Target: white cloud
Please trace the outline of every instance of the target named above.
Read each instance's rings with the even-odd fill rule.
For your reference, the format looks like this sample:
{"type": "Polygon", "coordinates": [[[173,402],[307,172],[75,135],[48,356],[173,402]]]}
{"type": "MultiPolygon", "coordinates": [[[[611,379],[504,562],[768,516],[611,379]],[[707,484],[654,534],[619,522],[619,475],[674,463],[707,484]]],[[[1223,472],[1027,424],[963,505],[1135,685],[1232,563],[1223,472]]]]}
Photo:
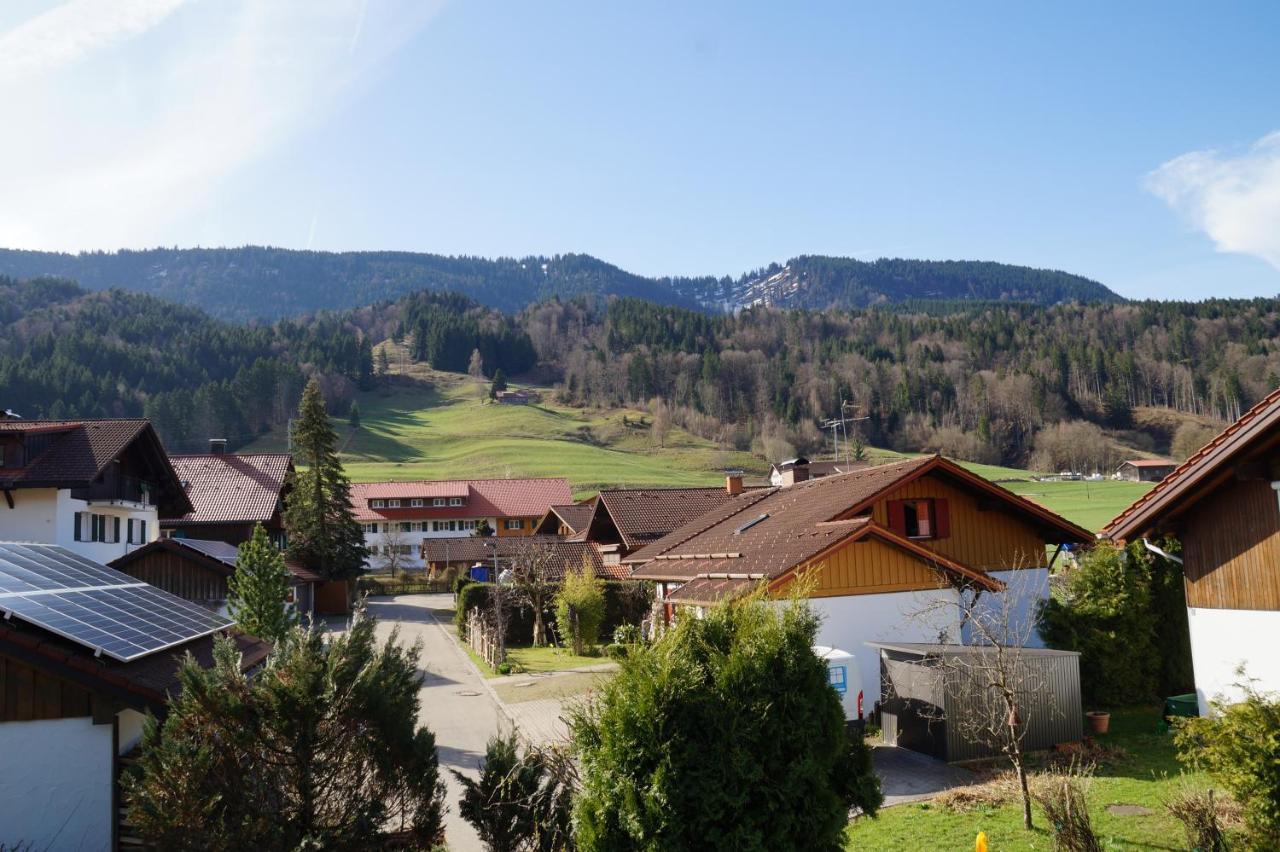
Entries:
{"type": "Polygon", "coordinates": [[[73,0],[0,35],[0,44],[14,49],[20,59],[0,63],[0,103],[4,103],[7,129],[0,139],[0,246],[67,250],[150,246],[165,243],[169,225],[199,208],[231,174],[295,138],[358,89],[359,83],[426,24],[440,4],[403,0],[386,0],[365,11],[365,0],[216,0],[212,3],[165,0],[114,2],[118,16],[96,10],[106,2],[73,0]]]}
{"type": "Polygon", "coordinates": [[[1245,152],[1232,156],[1212,150],[1190,152],[1164,163],[1147,177],[1146,187],[1209,236],[1220,251],[1255,255],[1280,270],[1280,130],[1259,139],[1245,152]]]}

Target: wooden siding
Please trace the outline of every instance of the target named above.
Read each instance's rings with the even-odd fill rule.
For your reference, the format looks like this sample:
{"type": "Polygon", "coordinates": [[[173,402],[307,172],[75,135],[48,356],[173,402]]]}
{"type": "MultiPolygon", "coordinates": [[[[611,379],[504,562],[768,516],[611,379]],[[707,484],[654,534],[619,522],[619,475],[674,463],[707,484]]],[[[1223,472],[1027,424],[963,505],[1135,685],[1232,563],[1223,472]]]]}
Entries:
{"type": "Polygon", "coordinates": [[[500,537],[516,537],[532,535],[539,518],[530,516],[526,517],[497,518],[497,526],[496,535],[500,537]],[[506,520],[518,520],[522,521],[522,525],[520,529],[510,530],[506,528],[506,520]]]}
{"type": "Polygon", "coordinates": [[[950,536],[944,539],[918,539],[916,543],[971,567],[987,570],[1005,570],[1017,568],[1042,567],[1046,564],[1045,540],[1032,524],[994,506],[984,509],[978,497],[931,476],[926,476],[907,484],[879,501],[873,508],[873,517],[881,525],[889,527],[888,504],[889,500],[930,498],[947,500],[950,514],[950,536]]]}
{"type": "MultiPolygon", "coordinates": [[[[904,591],[936,589],[946,585],[945,579],[940,572],[928,567],[912,556],[893,546],[872,537],[858,541],[850,542],[808,563],[791,577],[812,577],[816,585],[808,597],[828,597],[863,594],[877,594],[904,591]]],[[[791,580],[775,590],[775,594],[784,595],[791,580]]]]}
{"type": "Polygon", "coordinates": [[[225,600],[227,596],[227,579],[215,571],[195,563],[192,558],[185,558],[166,550],[158,550],[119,568],[125,573],[187,600],[202,603],[225,600]]]}
{"type": "Polygon", "coordinates": [[[1185,517],[1180,539],[1183,545],[1184,571],[1187,604],[1192,607],[1280,611],[1280,513],[1275,492],[1264,478],[1243,481],[1232,480],[1204,499],[1185,517]]]}
{"type": "Polygon", "coordinates": [[[90,692],[74,684],[48,674],[4,655],[0,655],[0,722],[27,721],[85,717],[92,716],[92,696],[90,692]]]}

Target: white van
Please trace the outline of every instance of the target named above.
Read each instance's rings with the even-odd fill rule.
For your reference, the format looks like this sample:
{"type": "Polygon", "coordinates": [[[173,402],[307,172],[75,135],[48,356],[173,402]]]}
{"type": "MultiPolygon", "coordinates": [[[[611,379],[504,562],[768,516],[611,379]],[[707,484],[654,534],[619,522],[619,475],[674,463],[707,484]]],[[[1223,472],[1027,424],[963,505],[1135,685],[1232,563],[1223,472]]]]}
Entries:
{"type": "Polygon", "coordinates": [[[830,646],[813,646],[814,653],[826,663],[828,671],[828,682],[841,698],[847,722],[860,727],[864,722],[863,705],[864,695],[861,680],[860,668],[853,654],[830,646]]]}

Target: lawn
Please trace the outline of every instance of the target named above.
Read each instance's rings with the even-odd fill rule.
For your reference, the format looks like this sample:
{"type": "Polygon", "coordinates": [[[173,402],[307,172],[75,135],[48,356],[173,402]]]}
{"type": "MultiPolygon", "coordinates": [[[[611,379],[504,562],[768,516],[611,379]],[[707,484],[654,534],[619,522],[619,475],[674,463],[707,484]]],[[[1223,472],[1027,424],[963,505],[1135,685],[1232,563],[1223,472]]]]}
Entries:
{"type": "MultiPolygon", "coordinates": [[[[602,656],[577,656],[567,649],[548,647],[507,647],[507,661],[518,667],[514,670],[520,673],[535,674],[570,670],[610,663],[609,658],[602,656]]],[[[482,674],[487,678],[504,678],[468,646],[457,633],[456,629],[449,625],[448,629],[458,643],[468,654],[482,674]]]]}
{"type": "MultiPolygon", "coordinates": [[[[1197,774],[1181,775],[1170,734],[1158,733],[1159,709],[1151,708],[1113,712],[1110,734],[1099,739],[1105,745],[1124,749],[1124,756],[1098,764],[1087,795],[1094,827],[1106,849],[1149,849],[1182,850],[1186,848],[1181,824],[1167,814],[1162,804],[1187,781],[1207,786],[1208,778],[1197,774]],[[1120,815],[1107,812],[1107,805],[1138,805],[1153,811],[1147,815],[1120,815]]],[[[1035,810],[1036,829],[1028,833],[1021,828],[1021,808],[1018,802],[957,813],[936,803],[930,802],[889,807],[874,819],[859,819],[849,826],[846,849],[972,850],[977,833],[985,830],[992,852],[1052,849],[1052,843],[1042,812],[1035,810]]]]}

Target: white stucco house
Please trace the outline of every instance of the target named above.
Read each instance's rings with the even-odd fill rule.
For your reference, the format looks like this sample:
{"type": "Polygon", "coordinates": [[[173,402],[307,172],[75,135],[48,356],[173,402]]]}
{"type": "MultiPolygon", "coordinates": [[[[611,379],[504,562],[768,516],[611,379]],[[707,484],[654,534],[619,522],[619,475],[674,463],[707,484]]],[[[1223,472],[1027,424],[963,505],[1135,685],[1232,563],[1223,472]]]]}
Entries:
{"type": "Polygon", "coordinates": [[[102,564],[158,538],[160,511],[181,515],[192,507],[156,433],[146,419],[46,421],[0,419],[0,539],[57,544],[102,564]]]}

